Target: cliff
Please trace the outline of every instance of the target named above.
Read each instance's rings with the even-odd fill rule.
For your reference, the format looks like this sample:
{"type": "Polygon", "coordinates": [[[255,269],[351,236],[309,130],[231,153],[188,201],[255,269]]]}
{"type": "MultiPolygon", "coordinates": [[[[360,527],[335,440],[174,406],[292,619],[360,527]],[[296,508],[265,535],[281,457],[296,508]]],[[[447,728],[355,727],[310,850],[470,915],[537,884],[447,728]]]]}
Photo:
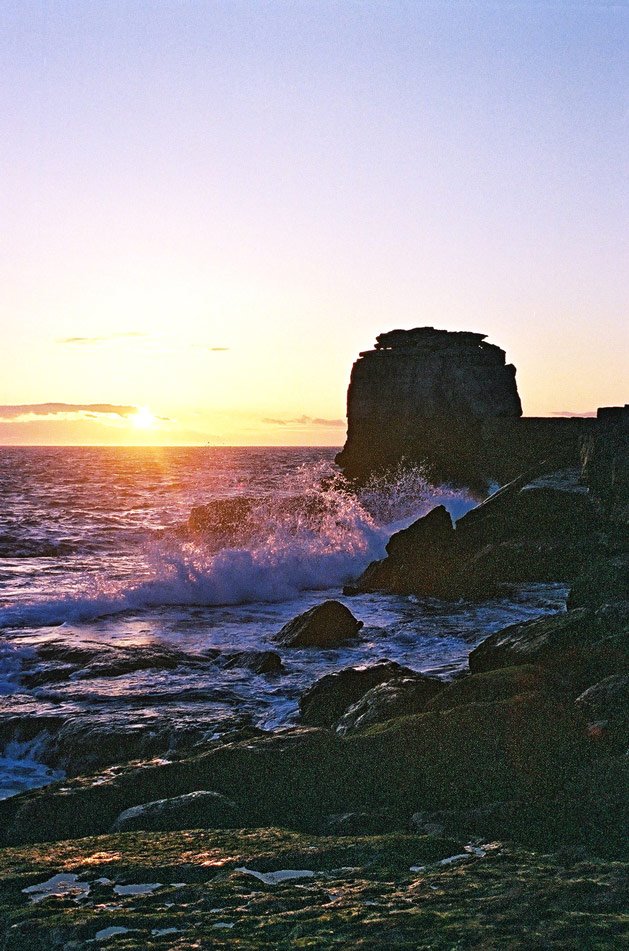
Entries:
{"type": "Polygon", "coordinates": [[[487,342],[483,334],[445,331],[429,327],[394,331],[377,336],[375,349],[361,353],[352,370],[347,399],[348,434],[345,446],[336,460],[348,477],[363,480],[375,471],[394,467],[401,462],[424,465],[433,481],[445,481],[485,488],[490,481],[505,482],[536,461],[550,457],[556,465],[577,465],[579,438],[588,431],[593,421],[580,419],[521,419],[522,409],[515,379],[515,366],[506,363],[504,350],[487,342]]]}

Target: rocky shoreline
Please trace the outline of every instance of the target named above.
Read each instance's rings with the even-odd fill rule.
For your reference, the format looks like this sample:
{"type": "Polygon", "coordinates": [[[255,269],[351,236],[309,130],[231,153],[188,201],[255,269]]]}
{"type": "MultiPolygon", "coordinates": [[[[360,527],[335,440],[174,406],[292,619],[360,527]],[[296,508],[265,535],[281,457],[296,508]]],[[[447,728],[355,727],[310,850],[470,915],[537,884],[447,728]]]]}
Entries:
{"type": "MultiPolygon", "coordinates": [[[[522,582],[562,582],[570,588],[565,611],[495,631],[470,652],[468,672],[447,682],[386,660],[365,668],[350,668],[324,676],[300,697],[300,725],[266,733],[241,722],[219,739],[194,732],[194,724],[178,725],[193,738],[168,759],[148,759],[155,751],[134,743],[91,771],[0,802],[0,937],[3,949],[76,949],[93,946],[184,949],[202,947],[616,948],[627,938],[626,894],[629,763],[629,619],[628,476],[629,408],[600,411],[598,423],[580,443],[582,465],[557,466],[557,458],[540,460],[454,524],[442,507],[390,538],[385,559],[371,564],[346,592],[391,592],[423,598],[482,599],[522,582]]],[[[292,650],[328,647],[358,638],[361,624],[343,604],[328,600],[294,619],[277,633],[277,643],[292,650]]],[[[234,663],[272,676],[282,669],[277,653],[187,658],[189,664],[234,663]]],[[[515,411],[513,372],[473,334],[455,346],[479,351],[474,364],[495,366],[515,411]]],[[[110,664],[174,664],[165,651],[111,656],[110,664]]],[[[104,659],[60,655],[57,649],[47,676],[73,665],[84,671],[104,659]]],[[[387,334],[380,342],[386,354],[400,342],[387,334]]]]}

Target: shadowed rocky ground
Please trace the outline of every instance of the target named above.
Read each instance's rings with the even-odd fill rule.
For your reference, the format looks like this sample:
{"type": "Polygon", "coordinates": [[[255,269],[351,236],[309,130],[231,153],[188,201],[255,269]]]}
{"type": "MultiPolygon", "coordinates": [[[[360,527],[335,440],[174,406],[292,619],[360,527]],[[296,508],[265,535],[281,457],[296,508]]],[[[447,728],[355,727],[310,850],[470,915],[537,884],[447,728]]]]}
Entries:
{"type": "Polygon", "coordinates": [[[135,949],[258,948],[401,948],[452,949],[621,948],[628,937],[626,863],[585,857],[576,850],[546,855],[503,844],[412,835],[313,837],[273,829],[241,831],[192,831],[162,834],[130,833],[4,851],[0,857],[0,940],[5,951],[61,949],[71,951],[91,947],[135,949]],[[67,894],[33,901],[42,894],[31,889],[57,875],[65,876],[67,894]],[[282,879],[278,872],[303,873],[282,879]]]}

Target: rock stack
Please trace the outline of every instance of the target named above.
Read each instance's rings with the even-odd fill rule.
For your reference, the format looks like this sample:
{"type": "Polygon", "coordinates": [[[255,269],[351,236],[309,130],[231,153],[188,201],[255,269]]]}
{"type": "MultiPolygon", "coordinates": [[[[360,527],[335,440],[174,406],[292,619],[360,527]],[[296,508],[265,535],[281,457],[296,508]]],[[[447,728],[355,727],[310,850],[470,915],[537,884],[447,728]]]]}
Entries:
{"type": "Polygon", "coordinates": [[[505,352],[478,333],[452,332],[427,327],[410,330],[396,330],[377,336],[375,349],[361,353],[352,370],[347,399],[348,434],[346,444],[336,460],[348,477],[364,481],[371,473],[396,467],[401,462],[424,465],[430,478],[436,482],[449,482],[485,489],[490,481],[505,483],[539,460],[551,457],[556,465],[577,465],[579,437],[593,424],[589,419],[522,419],[522,409],[515,378],[515,366],[506,363],[505,352]]]}

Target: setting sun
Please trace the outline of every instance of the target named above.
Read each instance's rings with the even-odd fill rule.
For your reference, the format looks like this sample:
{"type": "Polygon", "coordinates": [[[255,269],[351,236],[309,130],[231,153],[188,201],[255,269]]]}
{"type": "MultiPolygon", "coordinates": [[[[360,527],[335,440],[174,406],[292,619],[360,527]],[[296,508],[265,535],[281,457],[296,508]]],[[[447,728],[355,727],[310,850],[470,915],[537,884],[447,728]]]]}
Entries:
{"type": "Polygon", "coordinates": [[[148,429],[153,428],[157,420],[151,411],[146,407],[140,407],[135,415],[130,418],[134,426],[139,429],[148,429]]]}

